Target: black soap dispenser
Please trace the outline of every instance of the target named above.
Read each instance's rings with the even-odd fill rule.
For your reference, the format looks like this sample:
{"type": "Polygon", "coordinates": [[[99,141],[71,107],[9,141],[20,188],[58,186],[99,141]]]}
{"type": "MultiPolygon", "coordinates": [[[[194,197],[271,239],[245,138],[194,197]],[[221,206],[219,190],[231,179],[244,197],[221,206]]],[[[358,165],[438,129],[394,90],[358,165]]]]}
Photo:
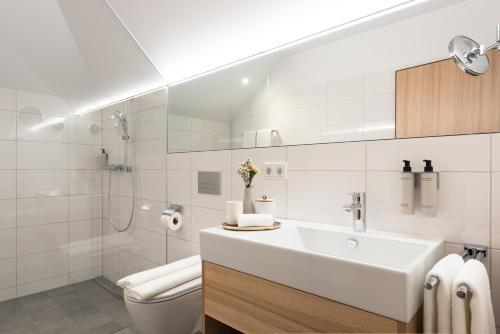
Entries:
{"type": "Polygon", "coordinates": [[[438,175],[434,171],[431,160],[422,160],[425,162],[424,173],[422,173],[420,178],[421,184],[421,201],[422,211],[423,215],[430,217],[435,217],[437,214],[437,201],[438,175]]]}
{"type": "Polygon", "coordinates": [[[409,160],[403,160],[404,165],[403,170],[400,177],[401,183],[401,192],[400,199],[401,197],[400,210],[401,214],[409,215],[414,213],[414,191],[415,177],[413,172],[412,174],[412,169],[409,160]]]}

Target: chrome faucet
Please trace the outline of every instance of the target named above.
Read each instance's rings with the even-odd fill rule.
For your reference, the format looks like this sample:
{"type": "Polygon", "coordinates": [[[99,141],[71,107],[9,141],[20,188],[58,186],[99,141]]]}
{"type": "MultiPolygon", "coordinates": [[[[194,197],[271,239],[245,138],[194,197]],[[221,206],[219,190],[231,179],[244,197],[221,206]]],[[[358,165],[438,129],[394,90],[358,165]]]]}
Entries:
{"type": "Polygon", "coordinates": [[[353,232],[366,232],[366,197],[365,193],[359,192],[354,193],[349,193],[352,197],[352,204],[347,204],[343,206],[345,212],[352,213],[353,215],[353,232]]]}

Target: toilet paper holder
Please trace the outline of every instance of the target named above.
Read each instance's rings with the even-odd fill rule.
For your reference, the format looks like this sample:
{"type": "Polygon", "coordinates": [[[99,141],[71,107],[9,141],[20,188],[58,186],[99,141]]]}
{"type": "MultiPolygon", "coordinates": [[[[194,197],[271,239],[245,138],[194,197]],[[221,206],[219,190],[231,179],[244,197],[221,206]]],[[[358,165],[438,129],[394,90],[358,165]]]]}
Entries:
{"type": "MultiPolygon", "coordinates": [[[[171,216],[176,212],[182,213],[181,212],[183,208],[183,206],[182,205],[174,204],[169,204],[166,209],[162,211],[162,216],[166,216],[170,217],[171,216]]],[[[177,218],[174,218],[174,223],[176,223],[177,218]]]]}

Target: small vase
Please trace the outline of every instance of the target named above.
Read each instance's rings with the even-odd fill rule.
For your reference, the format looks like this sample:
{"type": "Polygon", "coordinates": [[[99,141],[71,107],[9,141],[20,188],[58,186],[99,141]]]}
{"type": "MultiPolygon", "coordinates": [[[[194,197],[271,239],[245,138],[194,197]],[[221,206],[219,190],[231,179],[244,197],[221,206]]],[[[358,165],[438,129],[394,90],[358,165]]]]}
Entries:
{"type": "Polygon", "coordinates": [[[255,209],[254,204],[252,197],[252,186],[248,187],[245,187],[243,203],[243,213],[246,214],[251,214],[255,213],[255,209]]]}

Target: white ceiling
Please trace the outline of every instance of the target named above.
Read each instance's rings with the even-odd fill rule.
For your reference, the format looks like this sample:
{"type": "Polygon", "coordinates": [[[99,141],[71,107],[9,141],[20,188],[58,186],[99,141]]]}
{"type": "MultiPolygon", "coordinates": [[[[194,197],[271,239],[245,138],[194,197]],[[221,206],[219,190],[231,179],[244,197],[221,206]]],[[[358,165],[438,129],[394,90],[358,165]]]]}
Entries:
{"type": "Polygon", "coordinates": [[[131,94],[161,86],[164,82],[162,78],[103,0],[87,0],[83,1],[65,0],[2,0],[0,11],[0,87],[40,93],[62,97],[72,111],[77,111],[106,103],[131,94]]]}
{"type": "Polygon", "coordinates": [[[106,0],[141,46],[168,83],[174,82],[290,42],[403,3],[417,3],[423,1],[393,0],[232,0],[148,0],[144,1],[128,0],[106,0]]]}
{"type": "MultiPolygon", "coordinates": [[[[235,0],[87,0],[2,0],[0,7],[0,87],[30,91],[62,97],[75,112],[92,109],[170,83],[198,74],[394,6],[405,3],[419,4],[413,8],[431,8],[429,2],[433,6],[453,3],[461,0],[235,0]]],[[[416,11],[410,15],[420,14],[416,11]]]]}

